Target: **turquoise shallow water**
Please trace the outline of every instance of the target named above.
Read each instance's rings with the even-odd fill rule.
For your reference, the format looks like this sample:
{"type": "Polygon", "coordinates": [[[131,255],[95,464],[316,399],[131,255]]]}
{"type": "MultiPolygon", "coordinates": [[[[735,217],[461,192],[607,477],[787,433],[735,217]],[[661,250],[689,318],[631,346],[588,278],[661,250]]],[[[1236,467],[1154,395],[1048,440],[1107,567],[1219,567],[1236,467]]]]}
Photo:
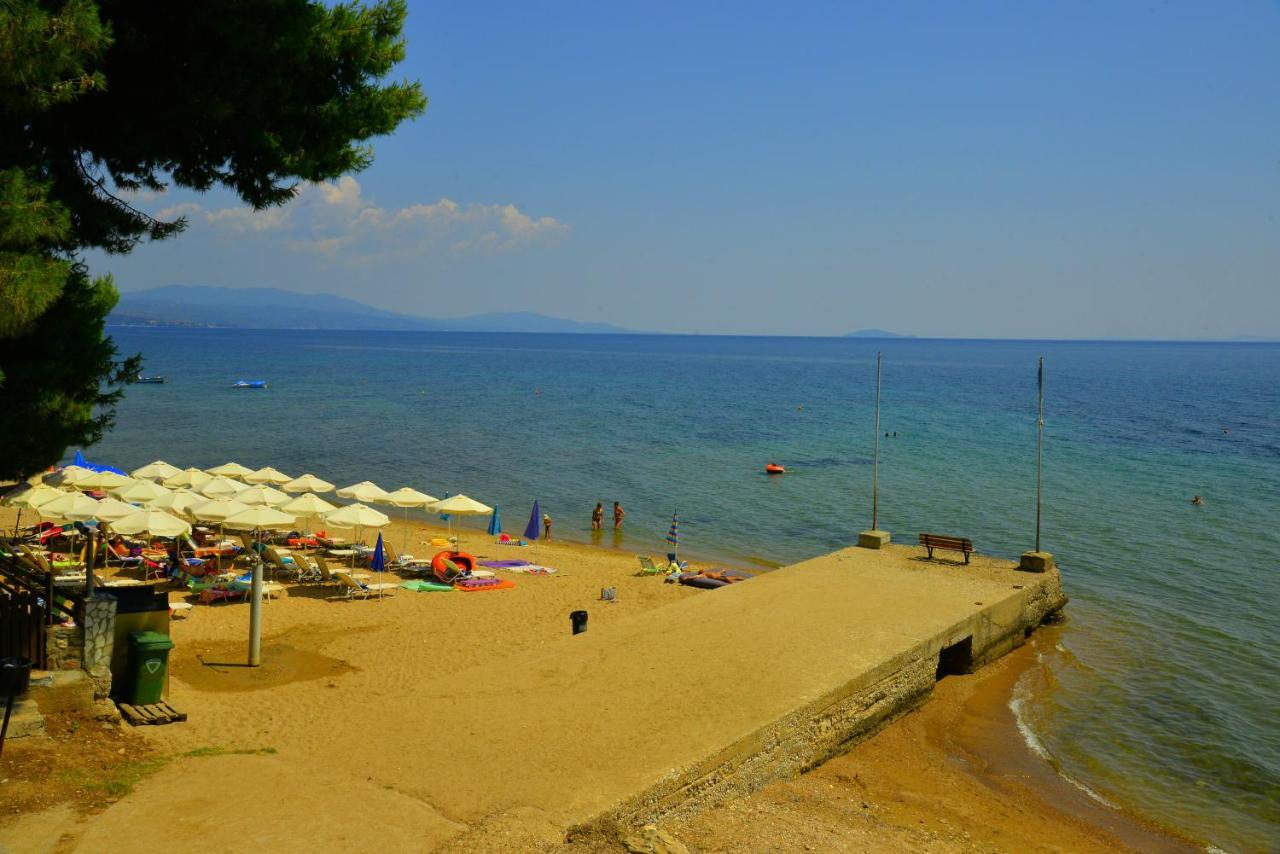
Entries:
{"type": "Polygon", "coordinates": [[[178,465],[210,466],[230,460],[318,474],[340,484],[369,478],[390,489],[407,484],[436,495],[461,491],[502,508],[507,530],[521,530],[535,496],[555,519],[556,534],[588,541],[593,503],[620,500],[629,513],[622,539],[605,532],[603,544],[659,554],[671,511],[680,510],[684,551],[729,560],[788,563],[848,545],[869,524],[874,353],[885,352],[882,429],[899,435],[882,440],[880,522],[903,541],[924,530],[970,535],[980,550],[1013,557],[1034,543],[1035,358],[1047,356],[1044,547],[1057,555],[1072,602],[1059,653],[1047,662],[1051,686],[1023,704],[1025,721],[1063,772],[1102,795],[1227,849],[1270,850],[1280,836],[1280,631],[1280,345],[1254,345],[447,334],[115,329],[122,351],[144,353],[148,372],[169,376],[166,386],[133,386],[120,408],[117,427],[89,456],[130,469],[160,456],[178,465]],[[229,389],[237,378],[270,380],[264,393],[229,389]],[[789,467],[781,479],[760,473],[771,459],[789,467]]]}

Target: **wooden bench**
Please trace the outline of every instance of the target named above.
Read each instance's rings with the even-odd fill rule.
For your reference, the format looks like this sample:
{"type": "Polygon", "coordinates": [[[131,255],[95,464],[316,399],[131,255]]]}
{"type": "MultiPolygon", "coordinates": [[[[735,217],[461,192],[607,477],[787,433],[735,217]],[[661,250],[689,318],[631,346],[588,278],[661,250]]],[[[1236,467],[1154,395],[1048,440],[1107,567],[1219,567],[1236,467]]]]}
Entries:
{"type": "Polygon", "coordinates": [[[921,533],[919,537],[919,543],[927,549],[929,559],[933,559],[933,552],[935,548],[940,549],[960,551],[964,554],[965,565],[969,564],[970,555],[974,550],[972,542],[967,538],[921,533]]]}

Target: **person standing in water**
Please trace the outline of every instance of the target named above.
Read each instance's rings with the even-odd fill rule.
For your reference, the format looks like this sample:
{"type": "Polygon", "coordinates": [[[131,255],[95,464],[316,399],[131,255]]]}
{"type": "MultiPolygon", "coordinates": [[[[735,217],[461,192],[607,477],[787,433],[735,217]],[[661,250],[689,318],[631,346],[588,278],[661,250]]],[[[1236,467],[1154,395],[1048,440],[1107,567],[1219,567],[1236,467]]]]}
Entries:
{"type": "Polygon", "coordinates": [[[544,512],[542,517],[543,531],[543,539],[549,541],[551,537],[552,519],[549,514],[544,512]]]}
{"type": "Polygon", "coordinates": [[[592,510],[591,524],[592,530],[599,530],[602,528],[603,510],[602,502],[597,502],[593,511],[592,510]]]}
{"type": "Polygon", "coordinates": [[[626,514],[619,502],[615,501],[613,504],[613,509],[614,529],[616,530],[620,529],[623,519],[626,514]]]}

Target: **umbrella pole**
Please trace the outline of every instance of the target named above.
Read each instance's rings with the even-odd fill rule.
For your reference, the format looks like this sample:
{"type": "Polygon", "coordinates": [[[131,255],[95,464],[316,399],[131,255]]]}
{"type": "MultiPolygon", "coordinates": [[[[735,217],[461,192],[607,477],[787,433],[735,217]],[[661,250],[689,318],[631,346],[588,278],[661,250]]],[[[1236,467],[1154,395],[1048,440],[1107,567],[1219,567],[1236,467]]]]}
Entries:
{"type": "MultiPolygon", "coordinates": [[[[253,558],[253,572],[251,589],[250,631],[248,657],[248,665],[252,667],[261,666],[261,615],[263,582],[262,577],[262,564],[261,553],[255,547],[253,558]]],[[[261,532],[260,527],[255,533],[255,544],[260,540],[261,532]]]]}

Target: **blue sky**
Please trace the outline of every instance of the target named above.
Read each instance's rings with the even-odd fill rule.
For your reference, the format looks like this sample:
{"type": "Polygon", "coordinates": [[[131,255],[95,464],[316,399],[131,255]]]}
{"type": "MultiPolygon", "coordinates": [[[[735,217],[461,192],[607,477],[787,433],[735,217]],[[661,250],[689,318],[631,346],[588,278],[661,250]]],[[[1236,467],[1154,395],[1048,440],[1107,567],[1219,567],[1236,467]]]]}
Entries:
{"type": "Polygon", "coordinates": [[[330,187],[308,187],[287,207],[254,215],[225,192],[199,196],[178,190],[138,201],[153,212],[188,214],[189,232],[126,257],[91,256],[94,271],[112,271],[122,291],[173,283],[276,287],[343,294],[386,308],[435,316],[524,309],[652,331],[824,335],[871,327],[950,337],[1280,337],[1280,2],[1075,2],[935,3],[411,3],[404,75],[421,80],[432,102],[425,116],[377,143],[374,167],[330,187]]]}

